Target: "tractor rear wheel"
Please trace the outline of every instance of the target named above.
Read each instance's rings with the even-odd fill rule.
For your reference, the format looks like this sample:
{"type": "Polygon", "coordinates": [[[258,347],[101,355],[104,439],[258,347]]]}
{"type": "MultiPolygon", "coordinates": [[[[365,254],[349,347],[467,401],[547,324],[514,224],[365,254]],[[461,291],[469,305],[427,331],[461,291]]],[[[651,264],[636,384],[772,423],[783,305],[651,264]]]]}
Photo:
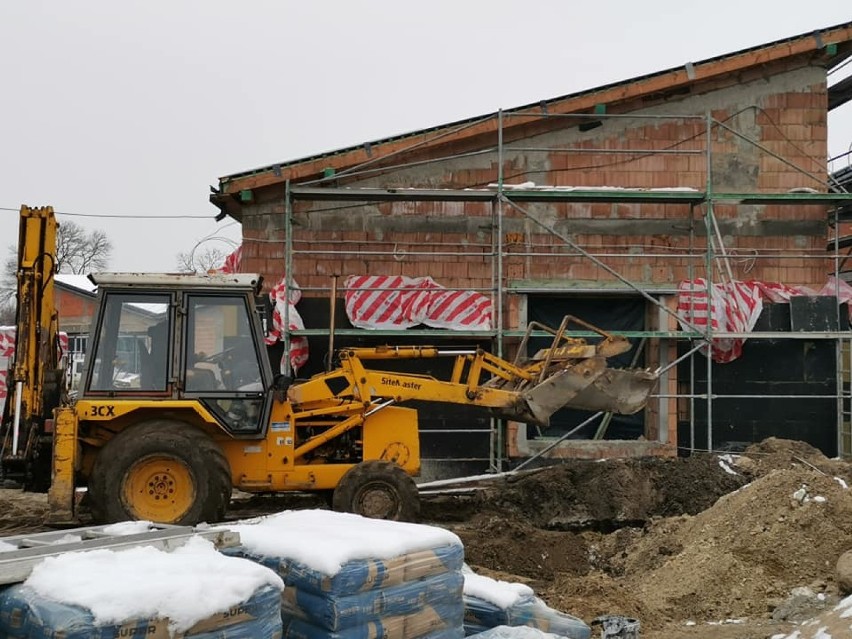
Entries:
{"type": "Polygon", "coordinates": [[[130,520],[147,520],[159,523],[193,525],[203,521],[211,522],[223,519],[230,498],[231,480],[229,464],[219,446],[203,431],[183,422],[167,420],[153,420],[128,427],[110,440],[97,455],[89,481],[89,502],[95,521],[106,523],[130,520]]]}
{"type": "Polygon", "coordinates": [[[378,460],[360,462],[344,474],[334,491],[332,502],[333,510],[353,513],[371,518],[401,521],[416,521],[419,515],[420,503],[417,486],[411,477],[399,466],[393,462],[378,460]]]}

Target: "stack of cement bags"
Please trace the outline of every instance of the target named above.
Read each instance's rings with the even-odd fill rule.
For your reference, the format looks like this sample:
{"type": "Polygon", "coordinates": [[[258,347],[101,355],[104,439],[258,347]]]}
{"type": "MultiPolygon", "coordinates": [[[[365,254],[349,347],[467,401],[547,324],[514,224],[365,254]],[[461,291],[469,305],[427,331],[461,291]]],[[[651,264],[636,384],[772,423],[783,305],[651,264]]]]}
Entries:
{"type": "Polygon", "coordinates": [[[590,639],[592,629],[581,620],[548,607],[527,585],[495,580],[465,570],[464,579],[465,632],[469,637],[500,626],[525,626],[570,639],[590,639]]]}
{"type": "Polygon", "coordinates": [[[252,639],[256,637],[276,639],[281,637],[280,601],[283,581],[271,571],[250,561],[225,556],[216,551],[212,543],[199,537],[192,537],[181,547],[169,553],[150,547],[140,547],[117,552],[109,550],[69,553],[48,558],[37,565],[25,582],[0,592],[0,637],[15,639],[111,639],[118,637],[144,637],[148,639],[252,639]]]}
{"type": "Polygon", "coordinates": [[[291,639],[457,639],[464,637],[462,587],[463,546],[457,536],[443,529],[427,526],[373,519],[321,510],[285,512],[255,521],[227,527],[240,535],[241,545],[235,553],[274,569],[286,583],[282,606],[284,637],[291,639]]]}

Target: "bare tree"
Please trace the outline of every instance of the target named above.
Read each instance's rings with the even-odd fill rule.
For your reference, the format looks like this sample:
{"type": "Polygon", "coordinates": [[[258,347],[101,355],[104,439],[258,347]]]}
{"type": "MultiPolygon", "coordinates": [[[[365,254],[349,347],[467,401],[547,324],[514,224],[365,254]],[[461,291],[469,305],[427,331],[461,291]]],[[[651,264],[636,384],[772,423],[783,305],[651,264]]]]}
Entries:
{"type": "MultiPolygon", "coordinates": [[[[58,225],[56,244],[56,271],[60,273],[85,274],[107,268],[112,251],[112,244],[105,232],[101,230],[89,231],[75,222],[64,222],[58,225]]],[[[10,246],[4,263],[2,279],[0,283],[0,315],[10,310],[14,318],[15,297],[17,286],[16,277],[18,258],[18,249],[14,246],[10,246]]]]}
{"type": "Polygon", "coordinates": [[[57,262],[56,269],[59,273],[84,274],[107,268],[112,251],[112,244],[105,232],[101,230],[88,231],[80,225],[74,222],[64,222],[59,225],[57,236],[56,258],[57,262]]]}
{"type": "Polygon", "coordinates": [[[216,247],[207,247],[202,250],[196,246],[192,251],[179,253],[176,257],[178,271],[184,273],[203,273],[220,268],[228,254],[224,251],[216,247]]]}

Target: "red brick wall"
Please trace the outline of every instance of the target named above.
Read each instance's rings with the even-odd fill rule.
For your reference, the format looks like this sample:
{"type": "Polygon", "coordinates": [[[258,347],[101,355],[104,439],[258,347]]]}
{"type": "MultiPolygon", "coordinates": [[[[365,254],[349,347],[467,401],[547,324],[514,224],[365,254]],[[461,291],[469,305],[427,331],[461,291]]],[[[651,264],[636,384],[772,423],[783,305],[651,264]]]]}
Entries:
{"type": "Polygon", "coordinates": [[[74,333],[87,332],[96,311],[96,299],[92,297],[71,291],[57,286],[55,290],[55,297],[60,319],[60,330],[74,333]]]}
{"type": "MultiPolygon", "coordinates": [[[[635,110],[633,115],[711,115],[761,146],[716,125],[708,138],[705,119],[678,118],[645,120],[635,117],[602,121],[602,126],[582,133],[567,120],[553,120],[545,132],[540,125],[528,136],[508,118],[503,172],[507,183],[533,181],[539,185],[648,188],[689,187],[704,191],[707,186],[707,148],[710,144],[712,188],[718,192],[783,192],[796,187],[824,189],[827,147],[827,100],[824,69],[780,69],[740,84],[696,89],[692,95],[635,110]],[[549,147],[548,152],[512,151],[510,146],[549,147]],[[629,156],[599,150],[636,150],[629,156]],[[655,150],[697,153],[651,153],[655,150]]],[[[492,244],[497,243],[495,210],[491,204],[446,202],[347,203],[319,201],[296,203],[293,216],[293,275],[310,296],[330,287],[330,275],[374,274],[429,275],[447,287],[492,288],[492,244]]],[[[595,254],[624,277],[642,285],[671,285],[684,278],[704,276],[704,207],[692,211],[695,233],[690,240],[690,208],[686,205],[603,203],[522,204],[584,249],[595,254]]],[[[715,205],[715,211],[734,277],[818,286],[824,282],[831,263],[825,258],[825,211],[823,207],[715,205]]],[[[616,283],[616,278],[571,249],[563,240],[541,229],[519,212],[504,206],[502,243],[507,254],[502,263],[504,283],[616,283]]],[[[493,153],[426,164],[340,181],[341,186],[384,186],[434,188],[481,187],[498,180],[497,156],[493,153]]],[[[285,270],[283,191],[271,188],[255,193],[256,203],[243,214],[243,270],[261,272],[272,282],[285,270]]],[[[713,277],[718,278],[722,264],[717,262],[713,277]]]]}

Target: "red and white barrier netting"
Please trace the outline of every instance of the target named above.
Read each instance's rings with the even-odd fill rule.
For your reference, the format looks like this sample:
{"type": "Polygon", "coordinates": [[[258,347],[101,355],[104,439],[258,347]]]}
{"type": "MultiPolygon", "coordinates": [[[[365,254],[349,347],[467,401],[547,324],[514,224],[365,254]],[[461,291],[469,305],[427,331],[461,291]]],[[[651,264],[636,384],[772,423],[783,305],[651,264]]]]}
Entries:
{"type": "MultiPolygon", "coordinates": [[[[0,415],[2,413],[9,391],[7,379],[10,365],[14,357],[16,338],[16,328],[13,326],[0,326],[0,415]]],[[[64,358],[68,352],[69,341],[66,333],[60,331],[59,338],[60,342],[59,346],[60,350],[60,365],[64,365],[64,358]]]]}
{"type": "MultiPolygon", "coordinates": [[[[701,331],[706,330],[709,318],[713,332],[747,333],[752,331],[763,308],[763,300],[775,303],[788,303],[793,296],[838,296],[838,303],[852,302],[852,286],[831,276],[825,285],[818,291],[802,286],[790,286],[778,283],[751,281],[744,282],[738,281],[722,284],[713,284],[708,304],[707,283],[703,278],[681,281],[678,290],[678,312],[681,328],[686,331],[692,330],[689,324],[701,331]]],[[[742,353],[744,338],[721,338],[712,340],[711,357],[718,363],[726,363],[737,359],[742,353]]]]}
{"type": "MultiPolygon", "coordinates": [[[[271,325],[268,329],[265,339],[267,345],[272,345],[279,341],[283,341],[284,331],[284,318],[287,317],[287,322],[290,330],[300,330],[305,328],[303,321],[295,306],[301,298],[301,290],[295,280],[291,280],[289,296],[285,295],[286,287],[286,280],[283,276],[270,291],[270,298],[273,308],[271,325]]],[[[296,336],[291,338],[289,356],[291,368],[295,374],[307,361],[309,353],[307,337],[296,336]]],[[[227,273],[237,273],[240,267],[242,247],[240,246],[226,258],[224,263],[218,272],[227,273]]],[[[286,357],[286,352],[282,357],[286,357]]]]}
{"type": "Polygon", "coordinates": [[[381,276],[358,275],[348,277],[345,281],[345,307],[348,318],[354,327],[368,329],[404,329],[423,324],[430,327],[454,330],[490,330],[492,325],[492,304],[489,298],[477,292],[448,290],[429,277],[411,278],[400,276],[381,276]]]}

